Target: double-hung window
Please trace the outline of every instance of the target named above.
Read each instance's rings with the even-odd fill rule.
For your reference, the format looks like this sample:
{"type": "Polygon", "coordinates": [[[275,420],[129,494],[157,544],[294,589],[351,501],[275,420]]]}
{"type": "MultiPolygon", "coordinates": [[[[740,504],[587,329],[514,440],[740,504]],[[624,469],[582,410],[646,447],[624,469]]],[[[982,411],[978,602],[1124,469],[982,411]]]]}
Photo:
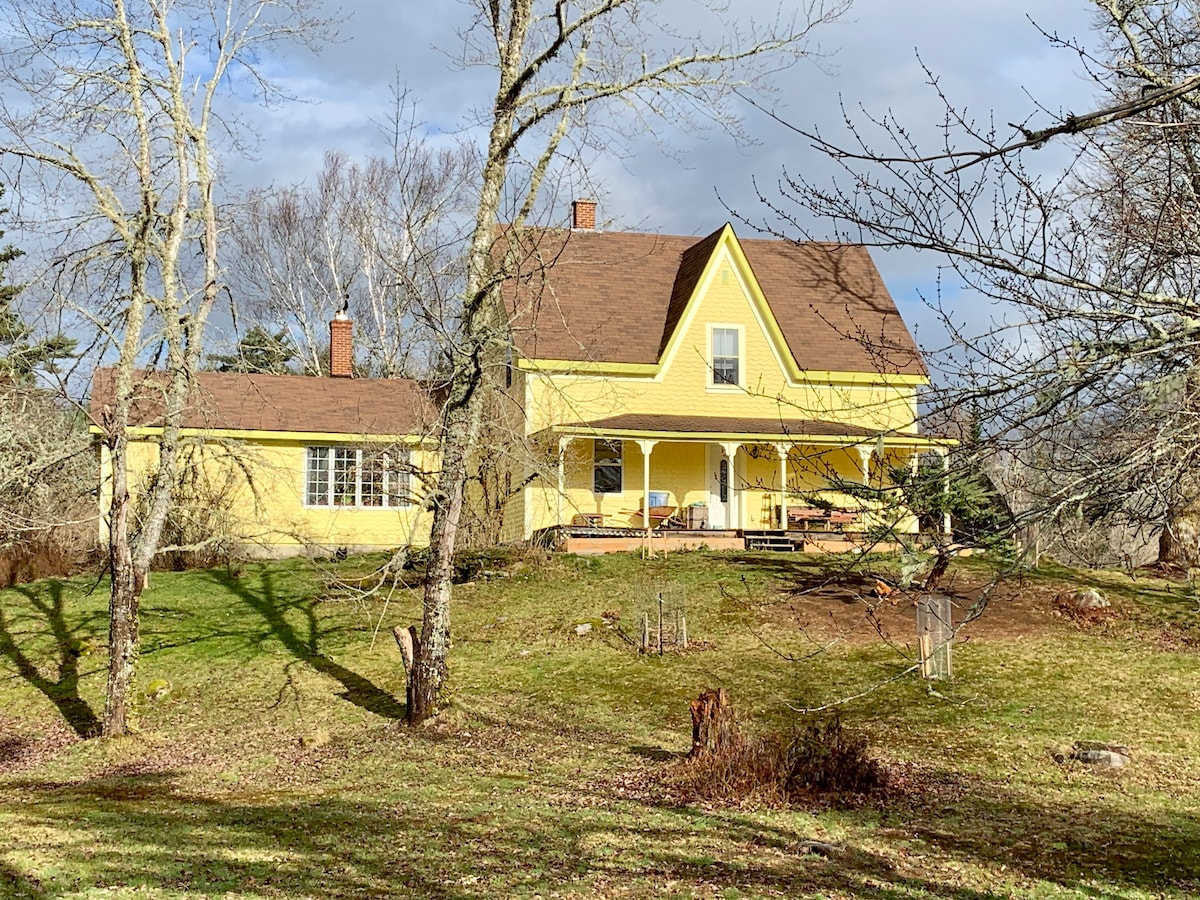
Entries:
{"type": "Polygon", "coordinates": [[[622,492],[623,482],[622,441],[613,441],[595,440],[594,447],[593,488],[595,493],[618,494],[622,492]]]}
{"type": "Polygon", "coordinates": [[[323,507],[401,507],[411,505],[411,457],[409,449],[341,446],[309,446],[306,453],[305,505],[323,507]]]}
{"type": "Polygon", "coordinates": [[[740,384],[740,330],[733,327],[715,327],[711,328],[711,368],[713,385],[731,385],[736,386],[740,384]]]}

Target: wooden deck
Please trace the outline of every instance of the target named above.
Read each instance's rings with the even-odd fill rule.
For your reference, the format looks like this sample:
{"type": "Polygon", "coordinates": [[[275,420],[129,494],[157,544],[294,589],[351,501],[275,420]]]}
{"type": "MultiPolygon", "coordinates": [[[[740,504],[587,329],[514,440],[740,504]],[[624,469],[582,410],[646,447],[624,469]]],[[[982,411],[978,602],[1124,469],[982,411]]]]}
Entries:
{"type": "MultiPolygon", "coordinates": [[[[660,528],[650,531],[650,549],[654,552],[706,549],[715,550],[768,550],[786,552],[808,551],[827,552],[846,552],[858,545],[855,535],[835,532],[723,529],[694,529],[660,528]]],[[[637,551],[647,547],[647,537],[645,529],[579,525],[545,529],[534,538],[539,542],[563,552],[579,554],[592,554],[637,551]]]]}
{"type": "MultiPolygon", "coordinates": [[[[567,526],[548,530],[555,533],[548,542],[565,553],[592,554],[640,550],[646,547],[646,530],[631,528],[567,526]]],[[[714,530],[660,529],[650,531],[650,547],[653,552],[702,549],[727,550],[744,548],[744,539],[737,530],[714,530]]]]}

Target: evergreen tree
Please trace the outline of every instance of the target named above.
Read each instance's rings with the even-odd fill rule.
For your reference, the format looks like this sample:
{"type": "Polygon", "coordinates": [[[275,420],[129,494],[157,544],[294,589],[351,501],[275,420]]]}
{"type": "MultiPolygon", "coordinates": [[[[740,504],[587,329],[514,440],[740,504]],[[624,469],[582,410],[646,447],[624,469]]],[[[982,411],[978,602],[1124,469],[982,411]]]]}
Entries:
{"type": "Polygon", "coordinates": [[[260,325],[255,325],[238,341],[234,353],[227,355],[212,354],[208,357],[209,365],[221,372],[240,372],[260,374],[294,374],[291,363],[297,356],[297,350],[286,330],[272,334],[260,325]]]}
{"type": "MultiPolygon", "coordinates": [[[[31,381],[36,370],[54,371],[57,361],[74,356],[77,342],[60,333],[37,341],[31,340],[34,332],[22,319],[15,307],[15,301],[25,285],[7,283],[7,266],[24,254],[17,247],[0,245],[0,382],[25,383],[31,381]]],[[[0,198],[4,192],[4,186],[0,184],[0,198]]],[[[6,213],[8,209],[0,209],[0,217],[6,213]]],[[[0,230],[0,239],[4,238],[4,231],[0,230]]]]}

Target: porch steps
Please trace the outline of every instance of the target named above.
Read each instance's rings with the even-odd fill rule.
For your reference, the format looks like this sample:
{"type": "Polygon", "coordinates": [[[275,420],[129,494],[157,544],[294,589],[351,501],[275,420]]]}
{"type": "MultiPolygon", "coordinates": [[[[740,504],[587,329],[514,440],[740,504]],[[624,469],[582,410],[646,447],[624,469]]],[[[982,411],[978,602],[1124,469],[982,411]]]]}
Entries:
{"type": "Polygon", "coordinates": [[[784,552],[796,552],[804,549],[804,538],[797,536],[793,536],[781,531],[755,531],[745,530],[743,534],[746,550],[758,550],[784,552]]]}

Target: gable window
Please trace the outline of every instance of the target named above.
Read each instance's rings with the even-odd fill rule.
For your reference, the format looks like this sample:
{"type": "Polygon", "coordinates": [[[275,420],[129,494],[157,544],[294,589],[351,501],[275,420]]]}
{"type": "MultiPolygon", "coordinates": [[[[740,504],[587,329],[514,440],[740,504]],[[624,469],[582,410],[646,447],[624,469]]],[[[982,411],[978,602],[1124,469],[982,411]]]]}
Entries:
{"type": "Polygon", "coordinates": [[[711,335],[712,358],[711,363],[712,385],[738,385],[740,381],[740,336],[739,329],[732,327],[712,327],[711,335]]]}
{"type": "Polygon", "coordinates": [[[306,452],[305,505],[321,507],[402,507],[411,505],[411,452],[406,448],[393,448],[309,446],[306,452]]]}
{"type": "Polygon", "coordinates": [[[594,445],[594,465],[593,488],[595,493],[621,493],[623,484],[623,458],[621,441],[611,441],[595,440],[594,445]]]}

